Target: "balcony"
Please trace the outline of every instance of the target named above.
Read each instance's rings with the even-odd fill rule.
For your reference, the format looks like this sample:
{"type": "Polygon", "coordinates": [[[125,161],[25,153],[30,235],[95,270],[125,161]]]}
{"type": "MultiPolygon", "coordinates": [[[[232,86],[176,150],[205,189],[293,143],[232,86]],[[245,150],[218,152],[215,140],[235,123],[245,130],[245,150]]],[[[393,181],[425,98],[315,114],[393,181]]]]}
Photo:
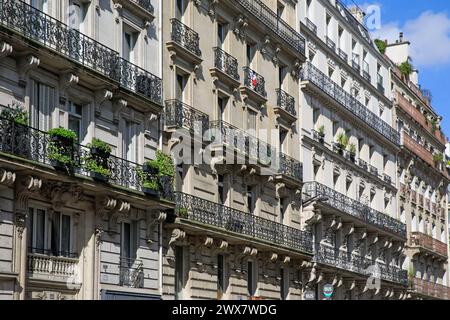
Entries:
{"type": "Polygon", "coordinates": [[[364,170],[368,171],[368,163],[360,158],[358,160],[358,166],[364,170]]]}
{"type": "Polygon", "coordinates": [[[450,299],[450,288],[446,286],[417,278],[412,278],[410,282],[411,283],[410,288],[411,290],[420,295],[428,297],[446,300],[450,299]]]}
{"type": "Polygon", "coordinates": [[[200,39],[198,33],[193,30],[184,24],[180,21],[174,18],[170,19],[171,25],[171,41],[167,42],[167,47],[170,51],[174,51],[182,57],[197,66],[201,64],[202,60],[202,53],[200,49],[200,39]]]}
{"type": "Polygon", "coordinates": [[[226,84],[231,86],[235,88],[239,87],[240,81],[240,77],[238,71],[238,62],[236,58],[230,55],[220,48],[216,47],[213,48],[214,52],[214,67],[210,71],[213,77],[218,79],[226,84]]]}
{"type": "Polygon", "coordinates": [[[340,58],[343,60],[347,63],[348,61],[348,54],[344,52],[341,48],[338,48],[337,52],[340,58]]]}
{"type": "Polygon", "coordinates": [[[264,142],[245,131],[223,121],[212,121],[209,126],[211,136],[212,144],[217,145],[221,148],[225,148],[227,154],[230,150],[232,154],[236,151],[239,155],[250,158],[259,162],[264,165],[270,165],[272,161],[272,157],[275,153],[275,149],[268,143],[264,142]]]}
{"type": "Polygon", "coordinates": [[[400,143],[400,138],[399,134],[395,129],[385,122],[378,116],[369,110],[355,98],[348,93],[341,87],[335,83],[327,76],[309,62],[304,64],[301,73],[301,77],[302,81],[307,81],[313,84],[318,89],[327,94],[334,101],[338,103],[357,118],[363,122],[369,127],[392,143],[398,146],[400,143]]]}
{"type": "Polygon", "coordinates": [[[305,24],[308,29],[312,32],[317,35],[317,27],[310,19],[306,18],[305,19],[305,24]]]}
{"type": "Polygon", "coordinates": [[[430,252],[446,260],[448,255],[448,249],[447,244],[435,239],[430,236],[420,232],[412,232],[411,237],[411,246],[417,247],[425,251],[430,252]]]}
{"type": "Polygon", "coordinates": [[[383,180],[390,185],[392,185],[392,179],[389,175],[385,174],[383,174],[383,180]]]}
{"type": "MultiPolygon", "coordinates": [[[[21,158],[26,162],[38,163],[48,167],[57,168],[51,156],[52,152],[52,144],[49,134],[31,127],[18,124],[10,120],[0,118],[0,154],[3,154],[21,158]]],[[[107,167],[110,174],[105,182],[109,185],[128,189],[131,191],[144,192],[143,186],[144,182],[139,173],[143,170],[141,165],[116,156],[110,155],[107,159],[107,167]]],[[[76,144],[67,155],[70,159],[71,164],[69,169],[58,170],[62,173],[72,176],[91,177],[91,173],[88,169],[88,162],[91,156],[91,149],[82,145],[76,144]]],[[[173,194],[172,177],[159,177],[159,193],[161,197],[168,200],[172,200],[173,194]]]]}
{"type": "Polygon", "coordinates": [[[312,254],[312,234],[308,232],[297,229],[247,213],[190,195],[182,193],[177,193],[176,196],[177,211],[182,219],[213,227],[218,228],[218,232],[232,232],[234,237],[246,237],[256,241],[260,244],[264,242],[268,245],[275,245],[305,254],[312,254]]]}
{"type": "Polygon", "coordinates": [[[256,18],[259,22],[272,32],[273,32],[277,39],[285,43],[297,54],[299,54],[305,57],[305,39],[286,22],[282,19],[266,5],[260,0],[236,0],[236,3],[240,5],[249,16],[250,21],[252,21],[256,18]]]}
{"type": "Polygon", "coordinates": [[[372,276],[379,279],[396,283],[406,286],[408,282],[407,275],[407,271],[406,271],[394,266],[389,266],[383,263],[373,261],[360,255],[324,245],[318,245],[313,260],[315,262],[343,270],[349,272],[360,274],[366,277],[370,277],[372,276]]]}
{"type": "Polygon", "coordinates": [[[166,127],[172,127],[178,129],[182,128],[188,130],[192,134],[202,139],[204,133],[208,130],[209,126],[209,116],[206,114],[178,100],[169,100],[164,104],[166,104],[165,115],[165,123],[166,127]]]}
{"type": "MultiPolygon", "coordinates": [[[[162,105],[162,80],[154,75],[120,57],[119,53],[103,45],[91,38],[27,4],[19,0],[0,0],[0,26],[30,41],[37,43],[47,49],[84,68],[93,73],[95,77],[100,76],[111,81],[121,89],[135,93],[159,105],[162,105]]],[[[66,70],[73,67],[65,66],[66,70]]]]}
{"type": "Polygon", "coordinates": [[[327,36],[325,36],[326,43],[329,48],[334,52],[336,52],[336,46],[335,42],[334,42],[327,36]]]}
{"type": "MultiPolygon", "coordinates": [[[[76,275],[76,269],[78,265],[78,258],[74,258],[58,256],[53,256],[45,254],[29,253],[28,256],[28,260],[27,271],[30,278],[35,280],[61,282],[65,283],[76,275]]],[[[77,286],[81,286],[81,283],[71,283],[77,286]]]]}
{"type": "Polygon", "coordinates": [[[278,173],[289,178],[294,180],[297,182],[302,182],[303,180],[303,164],[297,160],[282,153],[280,153],[279,158],[279,168],[278,173]]]}
{"type": "Polygon", "coordinates": [[[291,124],[296,121],[297,117],[295,98],[287,93],[281,89],[276,89],[277,101],[277,105],[274,109],[274,113],[279,116],[283,119],[289,124],[291,124]]]}
{"type": "Polygon", "coordinates": [[[433,160],[433,155],[421,145],[413,139],[405,132],[403,132],[403,145],[408,149],[414,154],[418,156],[424,161],[428,164],[433,167],[435,167],[434,158],[433,160]]]}
{"type": "Polygon", "coordinates": [[[373,165],[369,165],[369,172],[373,175],[378,177],[378,173],[379,173],[378,169],[374,166],[373,165]]]}
{"type": "Polygon", "coordinates": [[[306,200],[314,198],[327,198],[327,201],[322,201],[318,204],[324,205],[343,213],[364,223],[374,227],[389,233],[397,237],[401,237],[403,239],[407,239],[407,232],[406,225],[394,218],[375,210],[332,189],[326,186],[316,182],[308,182],[304,184],[303,193],[304,197],[306,200]]]}
{"type": "Polygon", "coordinates": [[[100,266],[101,278],[101,283],[106,284],[113,285],[130,288],[144,288],[144,278],[143,261],[138,259],[133,259],[122,257],[119,258],[119,263],[107,262],[102,261],[100,266]]]}
{"type": "Polygon", "coordinates": [[[267,102],[267,94],[265,88],[265,79],[260,75],[256,72],[248,67],[243,67],[244,77],[244,84],[243,82],[244,87],[241,88],[241,92],[245,98],[243,99],[248,98],[255,101],[256,103],[261,104],[267,102]]]}
{"type": "Polygon", "coordinates": [[[151,0],[113,0],[114,2],[119,4],[128,9],[139,16],[149,19],[150,21],[154,19],[154,8],[152,4],[151,5],[151,0]]]}
{"type": "Polygon", "coordinates": [[[402,95],[398,92],[396,95],[396,100],[397,104],[401,109],[418,123],[439,141],[442,145],[446,145],[446,139],[442,132],[435,127],[428,119],[426,119],[425,115],[420,112],[417,108],[402,95]]]}

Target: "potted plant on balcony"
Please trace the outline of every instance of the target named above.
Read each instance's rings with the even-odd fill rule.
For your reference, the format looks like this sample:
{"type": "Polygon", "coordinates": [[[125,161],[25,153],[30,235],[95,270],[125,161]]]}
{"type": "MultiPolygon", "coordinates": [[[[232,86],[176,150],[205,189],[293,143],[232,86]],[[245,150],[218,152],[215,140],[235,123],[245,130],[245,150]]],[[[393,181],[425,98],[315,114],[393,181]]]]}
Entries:
{"type": "Polygon", "coordinates": [[[324,143],[325,133],[325,127],[326,126],[322,125],[318,128],[317,133],[318,131],[319,141],[320,143],[324,143]]]}
{"type": "Polygon", "coordinates": [[[183,207],[181,208],[177,208],[176,212],[178,217],[185,219],[187,219],[189,215],[188,209],[183,207]]]}
{"type": "Polygon", "coordinates": [[[350,143],[348,147],[348,149],[350,156],[350,160],[354,162],[356,161],[356,145],[354,143],[350,143]]]}
{"type": "Polygon", "coordinates": [[[3,109],[0,114],[1,125],[3,129],[4,135],[2,141],[3,146],[0,148],[5,151],[9,150],[16,155],[19,150],[20,155],[26,156],[29,154],[29,150],[28,145],[23,143],[24,142],[29,141],[29,135],[30,129],[28,126],[28,122],[29,120],[27,111],[21,105],[16,102],[15,101],[12,105],[8,105],[8,107],[3,109]],[[18,150],[10,150],[14,147],[20,149],[18,150]]]}
{"type": "Polygon", "coordinates": [[[111,152],[111,147],[105,142],[97,138],[93,138],[91,143],[86,146],[89,148],[89,153],[84,160],[84,166],[87,171],[89,171],[90,176],[95,180],[102,182],[108,182],[111,175],[111,171],[109,165],[109,160],[111,152]]]}
{"type": "Polygon", "coordinates": [[[148,196],[159,197],[159,165],[156,160],[152,160],[145,163],[142,167],[142,169],[138,168],[138,175],[142,182],[142,191],[148,196]]]}
{"type": "Polygon", "coordinates": [[[344,150],[347,148],[349,140],[348,136],[344,133],[340,133],[337,137],[337,141],[336,144],[337,150],[340,155],[343,155],[344,150]]]}
{"type": "Polygon", "coordinates": [[[170,156],[166,155],[160,151],[158,151],[155,159],[147,162],[143,165],[141,174],[139,173],[143,186],[143,192],[148,195],[153,196],[159,196],[160,192],[166,195],[171,192],[172,188],[174,173],[174,164],[170,156]]]}
{"type": "Polygon", "coordinates": [[[404,78],[405,79],[409,79],[409,77],[413,72],[413,67],[410,62],[411,61],[407,60],[399,65],[398,67],[401,73],[404,78]]]}
{"type": "Polygon", "coordinates": [[[60,170],[64,170],[68,172],[72,172],[75,162],[74,157],[75,149],[75,145],[77,138],[76,133],[71,130],[63,128],[55,128],[48,131],[50,139],[48,150],[48,156],[50,163],[55,169],[60,170]]]}
{"type": "Polygon", "coordinates": [[[441,164],[444,162],[444,157],[442,153],[438,152],[436,152],[433,156],[433,160],[436,166],[440,169],[441,164]]]}

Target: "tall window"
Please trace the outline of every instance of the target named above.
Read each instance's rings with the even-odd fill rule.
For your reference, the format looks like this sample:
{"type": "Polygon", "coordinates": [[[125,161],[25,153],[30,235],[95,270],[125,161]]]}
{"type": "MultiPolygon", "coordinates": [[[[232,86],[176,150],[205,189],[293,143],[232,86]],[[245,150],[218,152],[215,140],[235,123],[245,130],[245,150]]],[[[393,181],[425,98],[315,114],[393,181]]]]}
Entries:
{"type": "Polygon", "coordinates": [[[289,289],[288,280],[288,270],[286,270],[283,268],[281,268],[280,271],[280,299],[282,300],[286,300],[288,295],[288,287],[289,289]]]}
{"type": "Polygon", "coordinates": [[[174,250],[175,250],[175,298],[178,300],[182,299],[182,292],[184,288],[185,279],[184,278],[184,267],[185,263],[184,258],[184,248],[181,246],[176,246],[174,250]]]}
{"type": "Polygon", "coordinates": [[[224,23],[219,22],[218,25],[218,30],[217,28],[218,34],[217,33],[218,38],[218,47],[222,49],[223,51],[227,33],[227,25],[224,23]]]}
{"type": "Polygon", "coordinates": [[[280,65],[278,69],[278,85],[280,89],[283,89],[284,80],[286,76],[286,69],[288,69],[284,66],[282,66],[280,65]]]}
{"type": "Polygon", "coordinates": [[[82,33],[86,33],[85,23],[86,13],[87,15],[88,4],[83,3],[81,0],[72,0],[70,4],[69,12],[68,17],[68,24],[71,28],[81,32],[82,33]]]}
{"type": "Polygon", "coordinates": [[[248,186],[247,189],[247,207],[249,211],[249,213],[253,214],[254,212],[255,207],[254,200],[254,194],[252,188],[253,187],[248,186]]]}
{"type": "Polygon", "coordinates": [[[255,269],[254,263],[252,261],[248,261],[247,268],[247,291],[249,296],[255,296],[256,288],[255,269]]]}
{"type": "Polygon", "coordinates": [[[176,77],[176,86],[175,91],[176,95],[176,99],[183,102],[185,101],[185,91],[187,83],[187,77],[183,75],[179,74],[177,74],[176,77]]]}
{"type": "Polygon", "coordinates": [[[55,105],[55,90],[54,88],[39,82],[35,81],[32,90],[32,103],[30,112],[31,112],[30,118],[32,126],[40,130],[45,131],[49,131],[51,124],[51,115],[54,109],[55,105]]]}
{"type": "Polygon", "coordinates": [[[246,60],[247,67],[252,68],[254,56],[255,56],[255,46],[252,44],[248,44],[247,42],[246,49],[246,60]]]}
{"type": "Polygon", "coordinates": [[[285,130],[280,130],[279,133],[279,144],[280,152],[285,153],[286,151],[286,143],[288,132],[285,130]]]}
{"type": "Polygon", "coordinates": [[[218,188],[219,204],[224,205],[225,203],[226,195],[224,183],[224,175],[218,175],[218,188]]]}
{"type": "Polygon", "coordinates": [[[45,209],[29,208],[29,214],[30,218],[28,228],[28,244],[30,252],[56,256],[70,257],[72,254],[72,242],[71,244],[72,227],[71,216],[58,212],[54,212],[50,215],[45,209]]]}
{"type": "Polygon", "coordinates": [[[121,238],[121,258],[123,259],[131,265],[132,265],[134,260],[136,259],[138,242],[138,232],[139,234],[138,225],[136,222],[128,223],[122,223],[121,238]]]}
{"type": "Polygon", "coordinates": [[[225,112],[227,104],[227,99],[222,97],[218,97],[218,120],[221,121],[225,120],[225,112]]]}
{"type": "Polygon", "coordinates": [[[175,0],[175,18],[176,18],[181,21],[183,21],[186,10],[186,6],[188,1],[182,0],[175,0]]]}
{"type": "Polygon", "coordinates": [[[218,299],[221,299],[226,290],[225,287],[225,266],[224,259],[225,259],[223,255],[218,255],[217,258],[217,267],[218,265],[217,272],[217,285],[218,299]]]}
{"type": "Polygon", "coordinates": [[[84,137],[82,125],[82,105],[69,101],[69,129],[75,132],[79,143],[83,141],[84,137]]]}
{"type": "Polygon", "coordinates": [[[123,133],[123,157],[129,161],[133,162],[137,162],[138,158],[138,145],[137,141],[138,139],[137,124],[131,121],[125,120],[125,123],[123,133]]]}
{"type": "Polygon", "coordinates": [[[257,112],[253,110],[249,109],[248,110],[248,120],[247,129],[249,130],[253,130],[255,134],[257,127],[257,112]]]}
{"type": "Polygon", "coordinates": [[[124,59],[129,61],[132,63],[136,64],[137,60],[136,50],[138,37],[138,32],[137,32],[126,24],[124,24],[123,27],[123,37],[122,56],[124,59]]]}
{"type": "Polygon", "coordinates": [[[48,0],[32,0],[31,5],[41,11],[48,14],[48,0]]]}

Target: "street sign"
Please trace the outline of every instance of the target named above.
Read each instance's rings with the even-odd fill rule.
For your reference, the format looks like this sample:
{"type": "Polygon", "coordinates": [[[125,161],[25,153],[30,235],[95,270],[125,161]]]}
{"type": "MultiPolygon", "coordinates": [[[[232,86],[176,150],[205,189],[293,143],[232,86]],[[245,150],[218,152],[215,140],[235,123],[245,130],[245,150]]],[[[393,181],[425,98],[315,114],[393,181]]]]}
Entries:
{"type": "Polygon", "coordinates": [[[304,294],[304,300],[316,300],[316,296],[315,291],[305,291],[304,294]]]}
{"type": "Polygon", "coordinates": [[[323,287],[323,293],[326,298],[331,298],[331,296],[332,296],[334,292],[334,288],[332,284],[325,284],[323,287]]]}

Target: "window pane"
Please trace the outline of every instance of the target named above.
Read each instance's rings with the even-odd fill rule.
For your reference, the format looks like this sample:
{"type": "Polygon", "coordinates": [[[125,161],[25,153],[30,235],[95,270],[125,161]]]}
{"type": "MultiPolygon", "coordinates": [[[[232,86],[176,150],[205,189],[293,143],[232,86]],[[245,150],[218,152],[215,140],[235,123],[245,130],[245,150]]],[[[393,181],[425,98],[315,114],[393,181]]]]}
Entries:
{"type": "Polygon", "coordinates": [[[61,237],[60,230],[60,213],[54,213],[53,216],[52,226],[51,239],[51,251],[53,255],[57,256],[61,255],[60,244],[60,235],[61,237]]]}
{"type": "Polygon", "coordinates": [[[183,247],[179,246],[175,247],[175,287],[176,299],[180,299],[181,297],[180,295],[183,288],[183,264],[184,266],[183,259],[184,258],[183,251],[183,247]]]}
{"type": "Polygon", "coordinates": [[[40,253],[46,253],[44,252],[45,246],[45,211],[43,210],[37,210],[36,215],[36,228],[35,232],[36,236],[36,244],[35,242],[36,247],[36,251],[40,253]]]}
{"type": "Polygon", "coordinates": [[[70,220],[71,222],[70,216],[64,215],[62,216],[61,229],[61,255],[64,256],[70,256],[71,252],[70,243],[71,233],[71,229],[70,227],[71,225],[70,220]]]}
{"type": "Polygon", "coordinates": [[[121,251],[122,249],[121,255],[123,258],[130,259],[131,257],[131,239],[130,241],[131,233],[131,227],[129,223],[123,223],[122,238],[122,246],[121,251]]]}

